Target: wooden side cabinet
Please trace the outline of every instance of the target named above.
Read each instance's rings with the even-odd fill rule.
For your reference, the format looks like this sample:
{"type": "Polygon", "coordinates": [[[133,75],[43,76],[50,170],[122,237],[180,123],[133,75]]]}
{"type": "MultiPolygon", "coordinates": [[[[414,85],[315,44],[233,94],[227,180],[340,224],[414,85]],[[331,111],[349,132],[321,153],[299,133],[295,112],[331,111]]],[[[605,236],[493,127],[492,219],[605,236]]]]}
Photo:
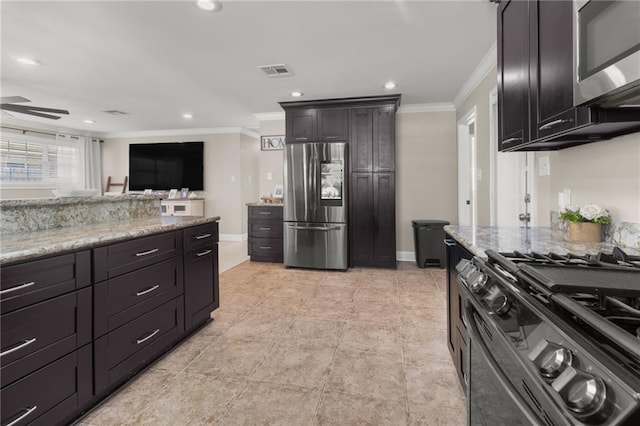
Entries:
{"type": "Polygon", "coordinates": [[[283,261],[283,206],[265,206],[249,206],[248,219],[248,253],[252,261],[282,263],[283,261]]]}

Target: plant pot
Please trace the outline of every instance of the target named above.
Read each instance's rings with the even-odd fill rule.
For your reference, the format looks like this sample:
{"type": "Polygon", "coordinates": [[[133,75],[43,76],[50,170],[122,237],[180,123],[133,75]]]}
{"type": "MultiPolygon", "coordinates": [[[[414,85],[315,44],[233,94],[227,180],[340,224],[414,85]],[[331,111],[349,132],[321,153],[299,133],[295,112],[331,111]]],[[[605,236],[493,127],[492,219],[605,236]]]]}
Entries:
{"type": "Polygon", "coordinates": [[[597,223],[583,222],[585,223],[579,223],[569,222],[569,241],[573,242],[586,243],[593,243],[602,241],[602,228],[601,224],[597,223]]]}

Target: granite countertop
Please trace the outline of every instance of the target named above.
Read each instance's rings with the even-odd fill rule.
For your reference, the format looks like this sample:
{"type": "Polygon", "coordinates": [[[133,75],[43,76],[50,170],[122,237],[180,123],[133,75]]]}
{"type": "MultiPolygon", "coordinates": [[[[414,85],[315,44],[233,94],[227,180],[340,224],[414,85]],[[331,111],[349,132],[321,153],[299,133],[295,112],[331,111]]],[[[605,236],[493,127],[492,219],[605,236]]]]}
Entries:
{"type": "Polygon", "coordinates": [[[246,206],[252,206],[265,207],[263,206],[272,207],[283,207],[284,204],[282,203],[272,203],[258,202],[255,202],[251,203],[246,203],[246,206]]]}
{"type": "Polygon", "coordinates": [[[116,222],[92,224],[82,226],[66,227],[16,234],[2,235],[0,242],[0,264],[5,264],[34,259],[39,257],[88,248],[152,234],[164,232],[207,223],[219,221],[220,217],[185,217],[166,216],[152,218],[125,220],[116,222]]]}
{"type": "Polygon", "coordinates": [[[105,203],[136,199],[148,200],[161,199],[161,197],[157,195],[129,194],[124,194],[122,195],[101,196],[83,197],[61,197],[41,198],[19,199],[12,199],[0,200],[0,207],[5,208],[20,208],[28,206],[33,207],[55,206],[75,204],[86,204],[105,203]]]}
{"type": "MultiPolygon", "coordinates": [[[[514,251],[546,253],[553,252],[560,254],[570,252],[578,255],[593,254],[600,252],[611,253],[615,245],[608,243],[574,243],[564,240],[561,235],[553,231],[548,227],[517,228],[513,227],[478,227],[447,225],[443,229],[453,237],[473,254],[486,258],[484,251],[489,249],[499,252],[510,252],[514,251]]],[[[640,255],[640,250],[627,247],[621,247],[628,255],[640,255]]]]}

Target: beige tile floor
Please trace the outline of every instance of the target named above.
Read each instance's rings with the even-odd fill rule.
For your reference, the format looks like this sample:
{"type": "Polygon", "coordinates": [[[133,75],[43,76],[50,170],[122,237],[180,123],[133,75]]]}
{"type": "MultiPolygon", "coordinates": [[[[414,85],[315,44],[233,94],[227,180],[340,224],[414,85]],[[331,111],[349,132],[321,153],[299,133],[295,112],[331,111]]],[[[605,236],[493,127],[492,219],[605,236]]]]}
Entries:
{"type": "Polygon", "coordinates": [[[214,320],[80,421],[81,425],[149,424],[160,425],[465,425],[464,399],[446,345],[445,273],[439,269],[419,269],[412,263],[400,263],[398,270],[352,269],[345,273],[288,269],[276,264],[254,263],[247,261],[222,273],[220,283],[221,307],[212,314],[214,320]]]}

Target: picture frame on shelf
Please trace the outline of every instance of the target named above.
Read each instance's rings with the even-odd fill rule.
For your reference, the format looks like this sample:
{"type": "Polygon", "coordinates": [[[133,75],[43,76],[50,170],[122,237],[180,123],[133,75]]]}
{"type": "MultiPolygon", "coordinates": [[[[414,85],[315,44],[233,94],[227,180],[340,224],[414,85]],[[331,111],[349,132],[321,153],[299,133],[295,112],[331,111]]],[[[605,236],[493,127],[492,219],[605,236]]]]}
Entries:
{"type": "Polygon", "coordinates": [[[283,185],[279,184],[278,184],[276,185],[275,186],[273,196],[275,198],[283,198],[283,185]]]}
{"type": "Polygon", "coordinates": [[[151,195],[153,194],[153,190],[151,189],[145,189],[144,192],[145,195],[151,195]]]}
{"type": "Polygon", "coordinates": [[[189,188],[181,188],[180,193],[180,198],[184,199],[188,198],[189,192],[189,188]]]}
{"type": "Polygon", "coordinates": [[[271,135],[269,136],[261,136],[261,150],[265,151],[274,150],[283,150],[284,145],[285,141],[285,135],[271,135]]]}
{"type": "Polygon", "coordinates": [[[173,199],[177,198],[178,189],[172,189],[169,191],[168,198],[169,199],[173,199]]]}

